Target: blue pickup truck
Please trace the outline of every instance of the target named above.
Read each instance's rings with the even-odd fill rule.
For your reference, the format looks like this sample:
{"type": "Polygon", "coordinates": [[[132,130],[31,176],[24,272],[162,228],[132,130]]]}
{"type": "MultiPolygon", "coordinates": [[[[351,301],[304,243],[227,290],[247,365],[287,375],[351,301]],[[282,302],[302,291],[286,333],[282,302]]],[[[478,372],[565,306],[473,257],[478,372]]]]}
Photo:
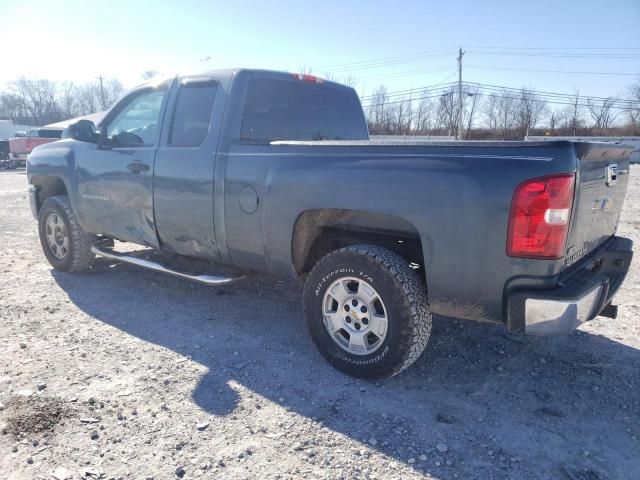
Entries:
{"type": "Polygon", "coordinates": [[[633,149],[622,145],[570,142],[501,142],[398,143],[369,141],[366,121],[355,90],[308,75],[241,69],[181,76],[138,86],[116,103],[97,126],[85,119],[69,127],[69,138],[36,148],[28,159],[29,196],[45,256],[55,269],[68,272],[88,270],[96,254],[212,285],[228,284],[243,277],[190,271],[115,249],[113,239],[137,244],[184,259],[198,259],[251,271],[296,277],[305,282],[303,299],[306,321],[315,344],[331,364],[350,375],[381,379],[401,372],[421,355],[430,337],[432,314],[502,324],[511,332],[536,335],[564,334],[599,315],[615,318],[617,307],[611,303],[629,268],[633,242],[615,235],[629,178],[629,157],[633,149]]]}

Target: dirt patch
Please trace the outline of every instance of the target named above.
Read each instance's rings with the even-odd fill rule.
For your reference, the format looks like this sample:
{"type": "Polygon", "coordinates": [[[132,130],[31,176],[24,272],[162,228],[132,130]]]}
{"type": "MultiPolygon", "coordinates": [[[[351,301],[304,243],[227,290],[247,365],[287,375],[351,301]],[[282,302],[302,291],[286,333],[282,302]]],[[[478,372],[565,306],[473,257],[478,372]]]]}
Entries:
{"type": "Polygon", "coordinates": [[[15,396],[10,398],[6,405],[6,425],[7,432],[19,437],[29,434],[50,431],[59,423],[64,419],[72,415],[72,410],[66,405],[64,401],[54,397],[40,397],[32,396],[15,396]]]}

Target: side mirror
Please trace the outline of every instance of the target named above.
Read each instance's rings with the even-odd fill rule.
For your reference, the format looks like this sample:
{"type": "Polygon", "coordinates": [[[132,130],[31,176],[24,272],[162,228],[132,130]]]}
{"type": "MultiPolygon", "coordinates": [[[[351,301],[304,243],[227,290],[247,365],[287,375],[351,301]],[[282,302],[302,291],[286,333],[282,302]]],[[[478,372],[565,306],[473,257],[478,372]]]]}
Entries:
{"type": "Polygon", "coordinates": [[[84,142],[93,143],[97,143],[98,134],[97,134],[95,125],[92,121],[88,120],[80,120],[75,123],[68,126],[67,131],[67,136],[72,139],[84,142]]]}

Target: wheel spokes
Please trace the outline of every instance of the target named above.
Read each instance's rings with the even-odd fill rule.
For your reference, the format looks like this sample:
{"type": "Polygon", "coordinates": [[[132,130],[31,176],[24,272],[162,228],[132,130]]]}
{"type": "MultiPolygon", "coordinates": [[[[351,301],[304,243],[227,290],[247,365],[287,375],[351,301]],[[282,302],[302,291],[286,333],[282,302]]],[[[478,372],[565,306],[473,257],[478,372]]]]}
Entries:
{"type": "Polygon", "coordinates": [[[325,322],[325,326],[330,333],[335,334],[343,328],[342,320],[340,312],[325,312],[324,316],[325,322]]]}
{"type": "Polygon", "coordinates": [[[347,297],[353,294],[353,291],[349,287],[349,282],[345,280],[346,281],[340,281],[331,287],[329,294],[336,300],[339,305],[343,304],[346,301],[347,297]]]}
{"type": "Polygon", "coordinates": [[[388,322],[386,316],[380,316],[372,312],[369,318],[369,329],[376,337],[380,338],[384,338],[388,326],[388,322]]]}
{"type": "Polygon", "coordinates": [[[50,250],[57,258],[61,259],[65,257],[69,251],[69,240],[66,228],[64,223],[57,214],[51,213],[47,218],[45,224],[45,236],[50,250]]]}
{"type": "Polygon", "coordinates": [[[388,330],[388,319],[382,299],[374,287],[362,278],[354,277],[343,277],[335,280],[328,286],[323,299],[322,310],[324,326],[334,341],[344,350],[353,355],[367,355],[376,351],[385,340],[388,330]]]}
{"type": "Polygon", "coordinates": [[[350,349],[354,351],[365,352],[368,350],[367,334],[363,333],[350,332],[349,342],[348,345],[350,349]]]}

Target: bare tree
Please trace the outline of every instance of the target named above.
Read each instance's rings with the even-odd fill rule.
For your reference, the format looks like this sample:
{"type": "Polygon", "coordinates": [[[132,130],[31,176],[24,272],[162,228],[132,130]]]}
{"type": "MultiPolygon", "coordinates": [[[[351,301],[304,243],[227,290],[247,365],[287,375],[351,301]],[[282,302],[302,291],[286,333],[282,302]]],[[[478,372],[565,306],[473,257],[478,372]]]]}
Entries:
{"type": "Polygon", "coordinates": [[[57,120],[60,114],[59,107],[57,103],[55,84],[47,80],[32,80],[24,77],[20,77],[14,81],[8,83],[8,100],[5,104],[14,106],[14,114],[20,115],[16,119],[24,123],[40,124],[53,122],[57,120]]]}
{"type": "Polygon", "coordinates": [[[595,102],[590,99],[587,102],[587,109],[593,121],[593,127],[598,133],[609,128],[610,128],[616,116],[612,110],[615,101],[615,97],[609,97],[600,102],[595,102]]]}
{"type": "Polygon", "coordinates": [[[529,133],[549,112],[548,105],[536,95],[532,90],[523,88],[520,92],[518,103],[518,113],[517,117],[518,123],[519,137],[526,138],[529,134],[529,133]]]}
{"type": "Polygon", "coordinates": [[[387,105],[387,90],[386,86],[380,85],[373,93],[370,97],[368,111],[369,127],[370,133],[383,133],[388,116],[386,111],[387,105]]]}
{"type": "Polygon", "coordinates": [[[488,95],[484,100],[482,108],[482,113],[485,120],[485,123],[488,129],[493,131],[497,131],[498,127],[499,120],[498,103],[499,99],[499,95],[488,95]]]}
{"type": "Polygon", "coordinates": [[[631,129],[632,135],[640,135],[640,78],[629,89],[630,98],[629,99],[628,105],[625,109],[631,129]]]}
{"type": "Polygon", "coordinates": [[[423,97],[419,101],[416,108],[415,115],[414,132],[418,134],[424,134],[429,132],[432,128],[434,105],[430,98],[423,97]]]}
{"type": "Polygon", "coordinates": [[[16,122],[37,125],[43,125],[75,117],[79,115],[94,113],[109,107],[119,98],[123,91],[122,84],[116,80],[107,81],[104,85],[104,103],[102,103],[102,91],[99,83],[94,81],[88,84],[78,86],[71,82],[64,82],[58,83],[43,79],[28,79],[24,77],[20,77],[14,81],[8,83],[6,92],[0,93],[0,111],[3,116],[16,122]]]}
{"type": "Polygon", "coordinates": [[[358,78],[353,75],[345,75],[339,82],[339,83],[343,83],[342,84],[350,87],[355,88],[358,83],[358,78]]]}
{"type": "Polygon", "coordinates": [[[81,115],[85,115],[97,112],[101,110],[101,97],[100,86],[94,82],[78,87],[77,92],[78,113],[81,115]]]}
{"type": "Polygon", "coordinates": [[[513,131],[517,124],[518,116],[518,99],[514,97],[507,91],[502,91],[501,93],[496,95],[496,107],[497,129],[500,136],[503,140],[510,139],[513,137],[513,131]]]}
{"type": "MultiPolygon", "coordinates": [[[[467,87],[464,93],[462,118],[464,129],[464,138],[496,138],[511,140],[525,137],[537,128],[546,128],[553,134],[570,135],[587,134],[587,112],[595,122],[592,134],[640,134],[640,78],[631,88],[629,102],[611,97],[601,101],[581,97],[579,91],[567,102],[557,102],[565,105],[563,109],[549,107],[556,102],[549,102],[530,88],[523,88],[517,92],[512,89],[489,90],[484,94],[481,86],[467,87]],[[616,117],[624,113],[629,123],[615,127],[616,117]]],[[[364,103],[371,134],[429,135],[434,133],[454,135],[458,128],[458,110],[459,106],[456,86],[448,87],[435,100],[428,97],[430,89],[426,89],[416,97],[405,97],[401,99],[389,93],[385,85],[380,85],[364,103]]]]}
{"type": "Polygon", "coordinates": [[[452,135],[457,131],[459,118],[458,112],[459,110],[457,95],[454,87],[451,87],[449,90],[438,98],[437,117],[437,125],[446,130],[448,135],[452,135]]]}

